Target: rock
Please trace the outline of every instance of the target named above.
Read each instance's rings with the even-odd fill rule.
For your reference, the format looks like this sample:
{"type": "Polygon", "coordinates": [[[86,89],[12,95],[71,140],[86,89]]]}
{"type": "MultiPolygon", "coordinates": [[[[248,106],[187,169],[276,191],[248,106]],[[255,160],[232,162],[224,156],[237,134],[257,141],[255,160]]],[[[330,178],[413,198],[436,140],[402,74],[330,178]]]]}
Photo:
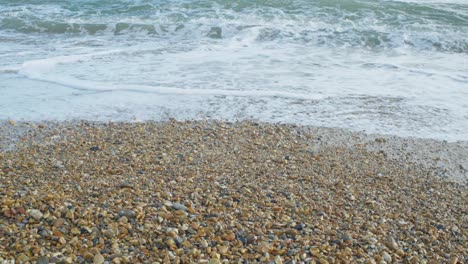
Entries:
{"type": "Polygon", "coordinates": [[[395,251],[397,251],[399,248],[399,246],[397,242],[391,237],[389,237],[386,242],[387,247],[395,251]]]}
{"type": "Polygon", "coordinates": [[[64,170],[65,168],[65,167],[61,161],[56,161],[52,164],[54,168],[60,169],[64,170]]]}
{"type": "Polygon", "coordinates": [[[281,256],[276,256],[274,260],[274,263],[277,264],[283,264],[283,260],[282,260],[281,256]]]}
{"type": "Polygon", "coordinates": [[[209,246],[208,242],[204,239],[203,238],[200,242],[200,244],[203,248],[207,248],[209,246]]]}
{"type": "Polygon", "coordinates": [[[348,233],[343,233],[342,236],[342,240],[345,242],[352,240],[352,238],[350,234],[348,233]]]}
{"type": "Polygon", "coordinates": [[[39,264],[48,264],[49,262],[49,258],[45,256],[40,256],[42,257],[39,257],[36,263],[39,264]]]}
{"type": "Polygon", "coordinates": [[[99,253],[95,255],[93,259],[93,263],[96,264],[100,264],[104,263],[105,260],[103,256],[99,253]]]}
{"type": "Polygon", "coordinates": [[[127,182],[124,182],[117,185],[118,188],[127,188],[132,189],[134,188],[131,184],[127,182]]]}
{"type": "Polygon", "coordinates": [[[42,218],[43,214],[38,210],[34,209],[30,210],[29,211],[29,215],[35,219],[37,221],[38,221],[42,218]]]}
{"type": "Polygon", "coordinates": [[[304,229],[305,228],[305,224],[301,223],[297,224],[296,223],[295,229],[299,230],[299,231],[304,229]]]}
{"type": "Polygon", "coordinates": [[[458,262],[458,258],[455,256],[451,257],[451,258],[449,263],[452,264],[457,264],[458,262]]]}
{"type": "Polygon", "coordinates": [[[320,264],[329,264],[329,263],[326,259],[322,258],[320,258],[319,261],[320,264]]]}
{"type": "Polygon", "coordinates": [[[374,140],[378,143],[386,143],[387,141],[387,139],[383,138],[379,137],[381,138],[377,138],[374,140]]]}
{"type": "Polygon", "coordinates": [[[18,262],[20,263],[24,263],[30,260],[29,259],[29,258],[26,254],[22,253],[17,257],[18,262]]]}
{"type": "Polygon", "coordinates": [[[208,33],[208,37],[216,39],[221,39],[222,37],[222,29],[219,27],[211,27],[210,31],[208,33]]]}
{"type": "Polygon", "coordinates": [[[220,260],[216,258],[212,258],[208,263],[209,264],[221,264],[220,260]]]}
{"type": "Polygon", "coordinates": [[[385,251],[383,251],[381,255],[382,257],[387,263],[391,263],[392,259],[392,257],[385,251]]]}
{"type": "Polygon", "coordinates": [[[103,233],[104,236],[110,239],[111,237],[112,239],[115,235],[113,231],[109,229],[107,231],[106,229],[103,233]]]}
{"type": "Polygon", "coordinates": [[[52,256],[50,259],[49,263],[58,263],[62,261],[62,258],[57,256],[52,256]]]}
{"type": "Polygon", "coordinates": [[[119,216],[122,217],[124,216],[128,218],[134,218],[136,214],[135,213],[133,210],[127,209],[121,209],[123,210],[119,210],[118,213],[119,216]]]}
{"type": "Polygon", "coordinates": [[[57,228],[61,228],[64,224],[65,223],[65,219],[61,218],[59,218],[55,220],[53,226],[57,228]]]}
{"type": "Polygon", "coordinates": [[[173,203],[172,206],[173,209],[178,210],[187,211],[187,207],[180,203],[173,203]]]}
{"type": "Polygon", "coordinates": [[[70,234],[77,235],[81,234],[81,233],[80,229],[76,228],[72,228],[70,232],[72,233],[70,234]]]}

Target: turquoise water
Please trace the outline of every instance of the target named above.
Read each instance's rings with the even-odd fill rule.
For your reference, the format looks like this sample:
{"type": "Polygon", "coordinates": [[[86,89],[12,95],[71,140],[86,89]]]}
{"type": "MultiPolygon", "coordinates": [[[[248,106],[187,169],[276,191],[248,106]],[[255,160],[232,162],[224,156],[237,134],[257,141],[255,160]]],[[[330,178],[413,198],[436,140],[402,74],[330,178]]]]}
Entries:
{"type": "Polygon", "coordinates": [[[92,120],[160,120],[172,117],[183,119],[216,118],[235,120],[248,118],[272,122],[283,122],[345,128],[367,132],[468,141],[468,4],[463,0],[439,0],[389,1],[380,0],[280,1],[66,1],[0,1],[0,119],[39,120],[87,119],[92,120]]]}

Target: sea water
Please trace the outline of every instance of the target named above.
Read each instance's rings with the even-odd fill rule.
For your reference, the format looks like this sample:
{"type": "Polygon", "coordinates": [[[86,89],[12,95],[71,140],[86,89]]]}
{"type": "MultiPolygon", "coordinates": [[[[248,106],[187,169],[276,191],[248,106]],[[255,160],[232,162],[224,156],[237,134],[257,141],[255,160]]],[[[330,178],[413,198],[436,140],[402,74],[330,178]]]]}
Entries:
{"type": "Polygon", "coordinates": [[[464,0],[231,0],[21,0],[0,0],[0,118],[30,121],[79,119],[105,121],[164,120],[171,117],[178,119],[197,119],[254,120],[331,127],[340,127],[358,131],[454,141],[468,139],[468,2],[464,0]]]}

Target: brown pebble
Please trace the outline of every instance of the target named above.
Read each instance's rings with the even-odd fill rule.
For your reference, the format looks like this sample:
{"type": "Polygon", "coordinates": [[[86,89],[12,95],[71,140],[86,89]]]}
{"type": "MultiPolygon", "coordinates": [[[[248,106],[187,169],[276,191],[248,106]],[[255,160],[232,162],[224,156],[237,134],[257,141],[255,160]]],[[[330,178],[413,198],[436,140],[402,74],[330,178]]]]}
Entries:
{"type": "Polygon", "coordinates": [[[83,122],[49,125],[42,130],[31,130],[28,136],[17,142],[18,148],[7,152],[0,150],[0,255],[27,258],[33,263],[41,255],[49,255],[51,261],[66,263],[84,261],[91,264],[98,254],[111,263],[189,263],[193,262],[236,263],[346,263],[350,262],[369,263],[439,263],[444,260],[451,263],[461,263],[465,252],[466,233],[461,226],[465,218],[466,187],[437,176],[437,165],[430,168],[417,166],[408,159],[412,140],[388,138],[380,144],[371,137],[361,136],[366,143],[354,144],[353,138],[341,133],[347,144],[335,144],[335,129],[318,131],[308,127],[247,122],[190,121],[178,122],[173,120],[160,123],[99,123],[83,122]],[[408,148],[394,148],[396,143],[409,143],[408,148]],[[30,210],[38,210],[43,216],[34,218],[30,210]],[[378,152],[383,147],[386,155],[378,152]],[[97,145],[100,151],[92,151],[97,145]]]}
{"type": "Polygon", "coordinates": [[[93,263],[96,264],[100,264],[104,263],[105,259],[104,258],[102,255],[98,253],[98,254],[95,255],[93,259],[93,263]]]}
{"type": "Polygon", "coordinates": [[[456,256],[452,256],[454,257],[451,257],[450,262],[450,264],[457,264],[458,262],[458,258],[456,256]]]}
{"type": "Polygon", "coordinates": [[[105,230],[103,233],[103,235],[107,237],[108,238],[112,238],[116,235],[115,234],[112,230],[108,229],[109,230],[105,230]]]}

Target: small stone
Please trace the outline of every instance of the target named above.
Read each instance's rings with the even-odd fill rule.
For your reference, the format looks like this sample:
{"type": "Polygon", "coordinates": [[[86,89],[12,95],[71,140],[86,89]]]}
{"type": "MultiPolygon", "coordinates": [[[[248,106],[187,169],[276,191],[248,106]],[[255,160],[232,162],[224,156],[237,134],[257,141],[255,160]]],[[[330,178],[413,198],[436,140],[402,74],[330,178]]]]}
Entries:
{"type": "Polygon", "coordinates": [[[221,264],[220,260],[216,258],[212,258],[208,263],[209,264],[221,264]]]}
{"type": "Polygon", "coordinates": [[[33,209],[29,211],[29,215],[35,219],[37,221],[39,221],[42,217],[43,215],[39,210],[33,209]]]}
{"type": "Polygon", "coordinates": [[[17,260],[21,263],[23,263],[29,261],[29,257],[23,253],[21,253],[17,258],[17,260]]]}
{"type": "Polygon", "coordinates": [[[111,237],[112,239],[115,235],[113,231],[109,229],[110,230],[105,230],[103,233],[104,236],[110,239],[111,237]]]}
{"type": "Polygon", "coordinates": [[[59,169],[63,169],[64,171],[65,167],[61,161],[56,161],[52,164],[54,166],[52,167],[59,169]]]}
{"type": "Polygon", "coordinates": [[[62,261],[62,258],[57,256],[52,256],[50,259],[50,263],[58,263],[62,261]]]}
{"type": "Polygon", "coordinates": [[[39,264],[48,264],[49,262],[49,258],[45,256],[40,256],[42,257],[39,257],[36,263],[39,264]]]}
{"type": "Polygon", "coordinates": [[[219,248],[219,252],[224,255],[225,254],[228,252],[229,248],[227,246],[223,246],[219,248]]]}
{"type": "Polygon", "coordinates": [[[48,264],[49,262],[49,258],[45,256],[40,257],[38,258],[36,263],[39,264],[48,264]]]}
{"type": "Polygon", "coordinates": [[[295,236],[299,234],[297,230],[295,229],[288,229],[284,232],[287,234],[293,236],[295,236]]]}
{"type": "Polygon", "coordinates": [[[283,264],[283,260],[282,260],[281,256],[276,256],[274,260],[274,263],[277,264],[283,264]]]}
{"type": "Polygon", "coordinates": [[[329,263],[326,259],[320,258],[319,261],[320,264],[329,264],[329,263]]]}
{"type": "Polygon", "coordinates": [[[64,224],[65,223],[65,219],[61,218],[59,218],[55,220],[53,226],[57,228],[61,228],[64,224]]]}
{"type": "Polygon", "coordinates": [[[200,244],[203,248],[207,248],[209,246],[207,241],[204,239],[202,239],[200,243],[200,244]]]}
{"type": "Polygon", "coordinates": [[[383,138],[376,138],[375,141],[379,143],[383,143],[387,142],[387,139],[383,138]]]}
{"type": "Polygon", "coordinates": [[[72,210],[68,210],[65,216],[68,220],[69,219],[74,220],[74,211],[72,210]]]}
{"type": "Polygon", "coordinates": [[[454,257],[451,257],[450,262],[450,264],[457,264],[458,262],[458,258],[456,256],[452,256],[454,257]]]}
{"type": "Polygon", "coordinates": [[[385,251],[383,251],[381,255],[383,258],[387,263],[391,263],[392,259],[392,257],[385,251]]]}
{"type": "Polygon", "coordinates": [[[299,230],[299,231],[304,229],[305,228],[305,224],[301,223],[297,224],[296,223],[295,229],[299,230]]]}
{"type": "Polygon", "coordinates": [[[103,256],[99,253],[95,255],[93,259],[93,263],[96,264],[100,264],[104,263],[105,260],[103,256]]]}
{"type": "Polygon", "coordinates": [[[73,235],[77,235],[81,234],[81,233],[80,229],[76,228],[72,228],[71,231],[71,232],[73,235]]]}
{"type": "Polygon", "coordinates": [[[118,188],[127,188],[132,189],[134,188],[131,184],[127,182],[124,182],[117,185],[118,188]]]}
{"type": "Polygon", "coordinates": [[[393,250],[397,251],[399,248],[398,243],[391,237],[389,237],[386,242],[387,247],[393,250]]]}
{"type": "Polygon", "coordinates": [[[172,206],[173,209],[178,210],[187,211],[187,207],[180,203],[173,203],[172,206]]]}
{"type": "Polygon", "coordinates": [[[321,254],[319,249],[315,247],[312,247],[310,250],[310,252],[313,256],[318,257],[322,256],[322,254],[321,254]]]}
{"type": "Polygon", "coordinates": [[[352,239],[351,235],[348,233],[343,233],[342,235],[342,239],[344,242],[348,241],[352,239]]]}
{"type": "Polygon", "coordinates": [[[124,216],[128,218],[134,218],[136,214],[135,213],[133,210],[127,209],[121,209],[123,210],[119,210],[118,213],[119,216],[122,217],[124,216]]]}

